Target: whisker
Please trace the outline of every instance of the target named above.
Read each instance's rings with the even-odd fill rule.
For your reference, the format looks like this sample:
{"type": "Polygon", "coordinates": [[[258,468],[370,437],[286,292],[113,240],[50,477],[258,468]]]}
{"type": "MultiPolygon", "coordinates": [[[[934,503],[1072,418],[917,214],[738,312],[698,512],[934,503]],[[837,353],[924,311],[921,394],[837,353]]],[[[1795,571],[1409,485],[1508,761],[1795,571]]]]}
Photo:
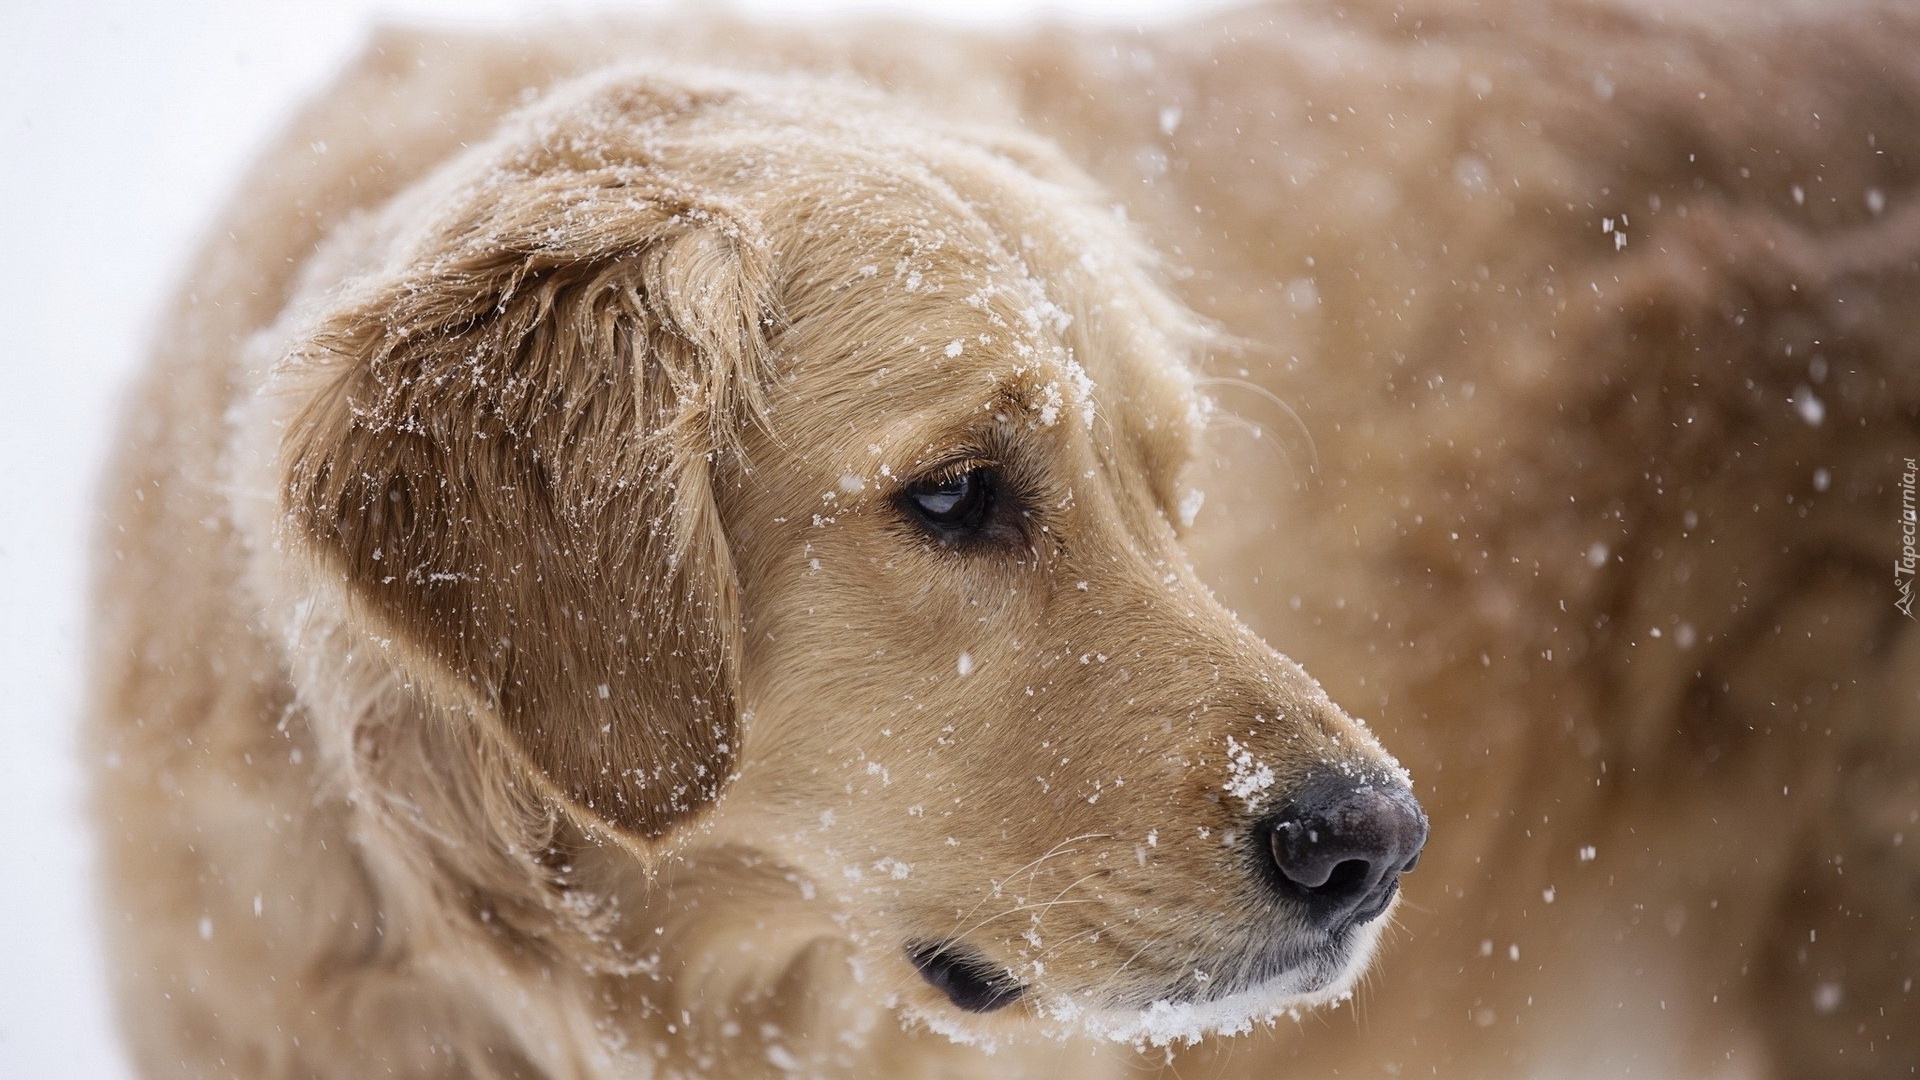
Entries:
{"type": "MultiPolygon", "coordinates": [[[[1308,472],[1317,475],[1319,468],[1317,446],[1310,430],[1294,408],[1272,391],[1249,380],[1228,376],[1210,375],[1198,378],[1195,383],[1202,388],[1213,385],[1229,386],[1252,393],[1282,411],[1306,443],[1309,451],[1308,472]]],[[[1287,453],[1282,445],[1282,454],[1287,453]]]]}
{"type": "Polygon", "coordinates": [[[1005,917],[1027,911],[1040,910],[1044,911],[1057,903],[1072,905],[1079,904],[1095,904],[1101,902],[1095,899],[1082,899],[1084,900],[1052,901],[1019,905],[983,918],[972,924],[963,932],[956,933],[955,937],[963,937],[1005,917]]]}
{"type": "Polygon", "coordinates": [[[975,915],[982,906],[1002,892],[1012,883],[1024,874],[1031,877],[1045,861],[1061,855],[1077,853],[1078,849],[1064,850],[1067,846],[1083,840],[1108,838],[1112,834],[1100,833],[1088,833],[1066,838],[1058,842],[1044,853],[1015,870],[991,889],[983,893],[973,906],[957,916],[945,940],[953,940],[964,935],[959,928],[975,915]]]}
{"type": "Polygon", "coordinates": [[[1105,875],[1107,870],[1095,870],[1067,885],[1051,900],[1039,903],[1022,904],[998,913],[976,923],[966,933],[971,933],[1000,918],[1023,911],[1039,910],[1042,914],[1034,919],[1036,927],[1046,911],[1059,904],[1079,904],[1098,903],[1098,899],[1090,899],[1066,901],[1061,898],[1080,884],[1095,877],[1105,875]]]}
{"type": "Polygon", "coordinates": [[[1099,998],[1104,997],[1117,981],[1135,961],[1149,949],[1157,945],[1159,939],[1149,936],[1138,949],[1116,968],[1111,971],[1096,990],[1094,997],[1099,998]]]}

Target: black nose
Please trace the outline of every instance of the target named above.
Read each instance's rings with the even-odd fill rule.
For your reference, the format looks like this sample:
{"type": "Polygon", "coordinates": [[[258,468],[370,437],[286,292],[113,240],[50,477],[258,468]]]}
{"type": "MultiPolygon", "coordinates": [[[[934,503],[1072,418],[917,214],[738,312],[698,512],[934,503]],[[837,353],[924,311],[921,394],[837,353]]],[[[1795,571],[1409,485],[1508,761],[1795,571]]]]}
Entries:
{"type": "Polygon", "coordinates": [[[1282,892],[1303,903],[1310,919],[1322,929],[1336,930],[1368,921],[1383,912],[1396,893],[1398,875],[1414,868],[1429,831],[1426,817],[1409,790],[1396,782],[1357,783],[1348,777],[1324,777],[1309,781],[1267,824],[1270,852],[1282,892]]]}

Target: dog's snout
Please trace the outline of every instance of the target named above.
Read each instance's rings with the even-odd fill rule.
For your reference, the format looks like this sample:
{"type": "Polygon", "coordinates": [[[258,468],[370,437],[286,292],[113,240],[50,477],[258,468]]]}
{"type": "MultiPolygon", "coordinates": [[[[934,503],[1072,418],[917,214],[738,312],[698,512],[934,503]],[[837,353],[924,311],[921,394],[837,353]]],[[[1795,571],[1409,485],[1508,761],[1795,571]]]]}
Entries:
{"type": "Polygon", "coordinates": [[[1358,783],[1344,777],[1312,781],[1268,822],[1266,846],[1278,873],[1279,890],[1303,904],[1314,925],[1331,931],[1369,920],[1383,912],[1395,894],[1399,875],[1414,868],[1428,835],[1428,820],[1410,791],[1397,783],[1358,783]]]}

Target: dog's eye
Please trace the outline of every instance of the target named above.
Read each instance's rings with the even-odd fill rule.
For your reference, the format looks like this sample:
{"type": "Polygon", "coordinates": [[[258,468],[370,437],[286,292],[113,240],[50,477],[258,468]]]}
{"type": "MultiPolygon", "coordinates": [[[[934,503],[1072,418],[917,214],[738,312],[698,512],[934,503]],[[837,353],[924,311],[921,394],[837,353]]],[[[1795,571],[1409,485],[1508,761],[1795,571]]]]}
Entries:
{"type": "Polygon", "coordinates": [[[922,520],[944,532],[978,532],[986,523],[995,501],[996,476],[992,467],[980,466],[965,472],[918,482],[905,491],[906,502],[922,520]]]}

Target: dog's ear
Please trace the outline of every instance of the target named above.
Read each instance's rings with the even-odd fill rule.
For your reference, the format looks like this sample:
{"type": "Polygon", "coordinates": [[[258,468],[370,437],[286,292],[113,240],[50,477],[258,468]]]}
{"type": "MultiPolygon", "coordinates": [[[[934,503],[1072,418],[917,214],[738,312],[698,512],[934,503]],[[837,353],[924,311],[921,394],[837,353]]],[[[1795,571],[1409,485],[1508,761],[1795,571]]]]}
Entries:
{"type": "Polygon", "coordinates": [[[325,319],[293,358],[319,388],[290,425],[283,445],[287,542],[345,585],[346,603],[389,644],[406,676],[438,702],[466,710],[572,812],[629,839],[656,840],[712,802],[732,774],[739,744],[737,585],[714,494],[715,463],[735,450],[729,439],[759,412],[768,288],[758,249],[723,207],[692,206],[640,171],[558,166],[493,180],[466,213],[447,219],[409,269],[365,288],[325,319]]]}

